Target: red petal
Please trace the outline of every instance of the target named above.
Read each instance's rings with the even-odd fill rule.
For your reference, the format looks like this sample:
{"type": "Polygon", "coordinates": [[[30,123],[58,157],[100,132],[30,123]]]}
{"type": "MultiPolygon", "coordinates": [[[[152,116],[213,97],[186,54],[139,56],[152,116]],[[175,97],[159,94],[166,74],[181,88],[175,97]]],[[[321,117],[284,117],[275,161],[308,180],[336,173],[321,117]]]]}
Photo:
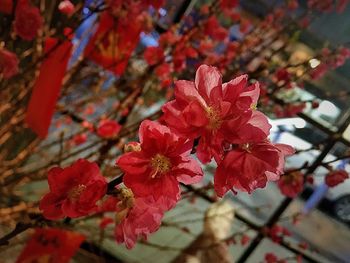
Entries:
{"type": "Polygon", "coordinates": [[[229,82],[223,84],[223,91],[224,99],[227,101],[233,102],[236,101],[240,94],[241,94],[247,83],[248,77],[248,75],[242,75],[238,77],[237,77],[229,82]]]}
{"type": "Polygon", "coordinates": [[[138,152],[131,152],[123,155],[117,160],[116,164],[127,174],[132,174],[130,175],[137,174],[141,174],[146,172],[148,168],[149,162],[149,160],[144,158],[142,154],[138,152]]]}
{"type": "Polygon", "coordinates": [[[178,175],[176,175],[176,177],[178,181],[183,183],[186,184],[192,184],[197,183],[201,181],[203,177],[203,172],[199,163],[194,159],[190,157],[184,160],[184,162],[180,163],[173,172],[178,175]]]}
{"type": "Polygon", "coordinates": [[[64,217],[61,207],[63,201],[61,197],[51,193],[48,193],[41,199],[40,204],[40,210],[43,210],[43,214],[45,218],[49,219],[54,220],[60,219],[64,217]]]}
{"type": "Polygon", "coordinates": [[[220,86],[221,88],[222,82],[222,77],[220,73],[216,67],[212,67],[207,65],[201,65],[197,70],[195,78],[195,85],[198,90],[199,94],[205,99],[205,101],[209,102],[209,99],[212,89],[218,86],[220,86]]]}
{"type": "Polygon", "coordinates": [[[202,127],[207,125],[209,121],[207,117],[206,118],[206,113],[201,104],[197,101],[193,101],[184,109],[183,114],[183,115],[186,121],[189,125],[192,125],[198,127],[202,127]]]}
{"type": "Polygon", "coordinates": [[[175,82],[175,94],[176,100],[179,104],[183,106],[186,105],[191,101],[195,100],[199,102],[205,106],[206,104],[205,100],[202,97],[199,93],[195,86],[195,83],[193,82],[188,81],[184,80],[179,80],[175,82]]]}

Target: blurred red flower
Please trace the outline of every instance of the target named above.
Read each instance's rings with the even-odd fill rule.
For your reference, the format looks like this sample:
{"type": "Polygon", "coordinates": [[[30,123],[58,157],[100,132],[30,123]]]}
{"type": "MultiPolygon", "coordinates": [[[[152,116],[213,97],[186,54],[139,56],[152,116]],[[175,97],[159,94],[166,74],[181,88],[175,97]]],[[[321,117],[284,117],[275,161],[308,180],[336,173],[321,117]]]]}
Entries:
{"type": "Polygon", "coordinates": [[[81,133],[83,134],[78,134],[73,137],[72,139],[75,145],[79,145],[85,143],[87,140],[87,134],[85,133],[81,133]]]}
{"type": "Polygon", "coordinates": [[[334,187],[343,182],[347,179],[349,178],[349,174],[344,170],[334,170],[336,171],[332,171],[326,175],[325,179],[325,183],[330,187],[334,187]]]}
{"type": "Polygon", "coordinates": [[[105,179],[101,174],[97,165],[88,161],[83,159],[80,159],[70,166],[65,168],[55,167],[49,170],[48,175],[48,180],[50,192],[43,197],[40,202],[40,208],[43,212],[45,218],[54,220],[62,218],[66,216],[73,218],[85,216],[97,210],[96,202],[102,198],[106,194],[107,184],[105,179]]]}
{"type": "Polygon", "coordinates": [[[265,262],[268,263],[278,263],[279,260],[277,256],[273,253],[266,253],[265,256],[265,262]]]}
{"type": "Polygon", "coordinates": [[[15,15],[14,27],[15,33],[23,39],[29,41],[34,39],[37,35],[38,31],[42,26],[43,21],[38,8],[30,5],[27,0],[20,0],[17,5],[15,15]]]}
{"type": "Polygon", "coordinates": [[[277,70],[275,74],[278,81],[284,81],[282,82],[287,83],[291,81],[291,76],[289,72],[284,68],[281,68],[277,70]]]}
{"type": "Polygon", "coordinates": [[[282,226],[278,225],[273,225],[267,232],[273,242],[278,243],[280,243],[282,240],[284,236],[291,236],[291,234],[289,230],[282,226]]]}
{"type": "Polygon", "coordinates": [[[240,241],[242,246],[244,246],[249,243],[250,239],[251,238],[247,235],[243,234],[241,237],[241,240],[240,241]]]}
{"type": "Polygon", "coordinates": [[[281,177],[277,183],[280,190],[282,194],[288,197],[293,198],[297,196],[303,189],[304,183],[304,174],[298,171],[294,171],[296,172],[287,173],[282,176],[281,177]]]}
{"type": "Polygon", "coordinates": [[[170,64],[166,63],[164,63],[156,67],[155,72],[159,79],[163,81],[169,81],[171,84],[171,73],[173,70],[170,64]]]}
{"type": "Polygon", "coordinates": [[[19,69],[18,67],[19,61],[16,54],[9,51],[3,48],[0,48],[0,80],[2,76],[4,79],[8,79],[12,77],[17,74],[18,74],[19,69]]]}
{"type": "Polygon", "coordinates": [[[73,5],[71,1],[67,0],[62,0],[64,1],[61,1],[58,7],[59,11],[64,14],[69,15],[73,14],[75,10],[75,6],[73,5]]]}
{"type": "Polygon", "coordinates": [[[162,34],[161,35],[159,38],[159,45],[164,48],[168,46],[169,45],[173,45],[177,42],[179,41],[180,37],[175,34],[172,30],[168,30],[168,31],[162,34]]]}
{"type": "Polygon", "coordinates": [[[163,61],[164,57],[164,52],[162,48],[160,47],[147,47],[144,52],[144,58],[149,65],[155,65],[163,61]]]}
{"type": "Polygon", "coordinates": [[[117,122],[112,120],[102,120],[99,125],[97,129],[97,133],[100,137],[110,139],[108,138],[112,138],[118,135],[118,134],[121,129],[121,125],[117,122]]]}
{"type": "Polygon", "coordinates": [[[227,29],[221,26],[218,20],[215,16],[211,16],[206,22],[204,27],[205,29],[205,34],[211,37],[216,40],[221,41],[225,40],[227,38],[229,34],[227,29]]]}

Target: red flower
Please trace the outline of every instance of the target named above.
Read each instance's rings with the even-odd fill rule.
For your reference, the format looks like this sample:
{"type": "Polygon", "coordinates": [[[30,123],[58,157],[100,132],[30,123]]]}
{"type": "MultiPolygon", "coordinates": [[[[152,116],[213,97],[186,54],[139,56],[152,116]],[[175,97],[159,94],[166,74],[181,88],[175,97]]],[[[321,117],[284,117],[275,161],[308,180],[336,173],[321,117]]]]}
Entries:
{"type": "Polygon", "coordinates": [[[29,41],[34,39],[37,35],[38,31],[42,26],[42,17],[40,16],[40,12],[38,8],[36,7],[30,6],[28,2],[25,0],[23,0],[18,2],[15,14],[14,29],[17,35],[19,35],[22,39],[27,40],[29,41]]]}
{"type": "Polygon", "coordinates": [[[288,9],[291,10],[296,10],[299,6],[299,4],[297,0],[289,0],[287,4],[288,9]]]}
{"type": "Polygon", "coordinates": [[[280,190],[282,194],[288,197],[293,198],[297,196],[303,189],[304,183],[304,177],[303,173],[297,171],[295,172],[287,173],[281,177],[277,183],[280,190]]]}
{"type": "Polygon", "coordinates": [[[5,49],[1,48],[0,49],[0,80],[2,76],[4,79],[8,79],[17,74],[19,70],[18,67],[19,62],[17,57],[16,54],[13,53],[5,49]]]}
{"type": "Polygon", "coordinates": [[[232,9],[236,7],[237,7],[238,3],[238,0],[220,0],[220,4],[219,2],[221,9],[225,10],[226,9],[232,9]]]}
{"type": "Polygon", "coordinates": [[[136,196],[153,196],[157,202],[163,198],[163,204],[166,210],[174,206],[179,198],[180,191],[179,182],[190,184],[198,182],[202,178],[203,172],[196,160],[190,157],[190,152],[192,148],[192,141],[179,137],[171,132],[169,128],[153,121],[146,120],[141,123],[139,131],[140,145],[141,150],[132,152],[126,153],[117,160],[117,165],[125,172],[123,180],[125,185],[130,188],[136,196]]]}
{"type": "Polygon", "coordinates": [[[155,70],[156,75],[160,78],[168,78],[170,74],[172,71],[171,65],[167,63],[162,63],[164,64],[159,65],[155,70]]]}
{"type": "Polygon", "coordinates": [[[278,263],[278,261],[279,261],[277,256],[273,253],[266,253],[265,256],[265,262],[268,263],[278,263]]]}
{"type": "Polygon", "coordinates": [[[48,175],[48,180],[50,192],[43,197],[40,202],[40,209],[43,210],[43,214],[45,218],[54,220],[62,218],[66,216],[73,218],[84,216],[89,214],[97,210],[96,202],[102,198],[106,194],[107,184],[105,178],[100,173],[98,166],[95,164],[83,159],[80,159],[68,167],[64,168],[55,167],[49,170],[48,175]]]}
{"type": "Polygon", "coordinates": [[[158,42],[159,42],[159,45],[164,48],[165,47],[169,45],[173,45],[177,42],[179,41],[179,36],[176,35],[172,30],[168,30],[168,31],[162,34],[161,35],[158,42]]]}
{"type": "Polygon", "coordinates": [[[206,34],[216,40],[221,41],[225,40],[228,36],[228,30],[220,25],[216,17],[215,16],[211,16],[206,22],[204,27],[205,29],[205,34],[206,34]]]}
{"type": "Polygon", "coordinates": [[[139,237],[146,239],[148,235],[159,229],[163,215],[162,205],[155,202],[154,198],[150,196],[146,197],[134,197],[133,192],[128,188],[124,188],[118,189],[117,187],[115,197],[109,197],[102,205],[100,209],[101,212],[116,212],[115,220],[108,218],[103,219],[100,224],[100,228],[104,228],[115,221],[116,225],[115,230],[115,238],[118,243],[124,243],[129,250],[134,246],[139,237]]]}
{"type": "Polygon", "coordinates": [[[277,79],[277,81],[283,81],[285,83],[289,83],[291,80],[291,75],[285,68],[281,68],[277,70],[275,74],[277,79]]]}
{"type": "Polygon", "coordinates": [[[196,58],[198,57],[198,53],[196,49],[191,46],[185,46],[183,50],[184,53],[187,58],[196,58]]]}
{"type": "Polygon", "coordinates": [[[149,65],[155,65],[163,61],[164,57],[164,52],[162,48],[160,47],[147,47],[145,51],[144,52],[144,58],[149,65]]]}
{"type": "Polygon", "coordinates": [[[87,134],[85,133],[81,133],[83,134],[78,134],[73,137],[72,140],[75,145],[79,145],[85,143],[87,140],[87,134]]]}
{"type": "Polygon", "coordinates": [[[158,230],[160,226],[163,215],[163,211],[151,196],[139,198],[134,198],[131,191],[127,189],[122,189],[122,195],[118,196],[124,197],[117,204],[117,212],[116,219],[115,236],[117,243],[125,243],[126,247],[129,249],[133,248],[138,238],[141,237],[144,239],[147,239],[148,235],[158,230]]]}
{"type": "Polygon", "coordinates": [[[117,122],[112,120],[102,120],[99,125],[97,129],[97,133],[100,137],[110,139],[108,138],[112,138],[118,135],[118,134],[121,129],[121,125],[117,122]]]}
{"type": "Polygon", "coordinates": [[[267,232],[273,242],[278,243],[280,243],[282,240],[284,236],[291,236],[291,234],[286,228],[279,225],[273,225],[267,232]]]}
{"type": "Polygon", "coordinates": [[[221,160],[223,153],[222,147],[225,140],[235,143],[244,143],[250,140],[257,141],[265,139],[269,132],[270,127],[265,116],[259,112],[254,110],[256,105],[259,94],[259,89],[258,84],[246,87],[248,76],[244,75],[236,78],[227,83],[222,84],[221,75],[217,68],[203,65],[198,68],[196,75],[195,82],[180,80],[175,83],[175,100],[169,102],[163,106],[163,110],[164,114],[163,119],[168,125],[182,136],[193,139],[200,137],[199,144],[197,148],[197,155],[200,160],[205,163],[210,161],[213,156],[217,160],[221,160]]]}
{"type": "Polygon", "coordinates": [[[247,235],[243,234],[240,241],[242,246],[244,246],[249,243],[250,239],[251,238],[247,235]]]}
{"type": "Polygon", "coordinates": [[[93,124],[85,120],[81,123],[82,127],[83,127],[87,129],[92,132],[94,131],[94,127],[93,124]]]}
{"type": "Polygon", "coordinates": [[[12,12],[13,4],[13,0],[0,0],[0,13],[11,14],[12,12]]]}
{"type": "Polygon", "coordinates": [[[313,100],[311,104],[312,109],[317,109],[318,108],[320,104],[319,101],[315,100],[313,100]]]}
{"type": "Polygon", "coordinates": [[[250,21],[247,19],[241,18],[240,25],[240,32],[244,34],[246,34],[248,32],[252,25],[250,21]]]}
{"type": "Polygon", "coordinates": [[[65,0],[61,1],[58,7],[59,11],[64,14],[69,15],[73,14],[75,10],[75,8],[73,4],[72,4],[70,0],[65,0]]]}
{"type": "MultiPolygon", "coordinates": [[[[167,87],[171,85],[172,83],[171,73],[173,70],[172,65],[171,65],[167,63],[164,63],[160,65],[155,69],[155,73],[158,77],[162,88],[163,87],[167,87]]],[[[171,92],[173,90],[168,89],[167,92],[171,92]]]]}
{"type": "Polygon", "coordinates": [[[325,183],[330,187],[334,187],[343,182],[347,179],[349,178],[349,174],[344,170],[335,170],[337,171],[333,171],[327,174],[325,178],[325,183]]]}
{"type": "Polygon", "coordinates": [[[146,240],[148,235],[158,230],[160,226],[163,213],[161,209],[153,204],[148,200],[150,198],[136,198],[135,203],[128,213],[127,217],[118,224],[115,229],[115,238],[118,243],[125,243],[126,247],[129,249],[133,248],[138,237],[142,237],[146,240]]]}
{"type": "Polygon", "coordinates": [[[293,148],[287,145],[281,144],[273,144],[266,140],[261,142],[244,144],[228,152],[224,159],[218,166],[214,179],[214,188],[218,196],[222,197],[227,191],[231,190],[236,193],[235,189],[241,190],[249,193],[258,188],[265,188],[267,181],[276,181],[283,172],[284,162],[284,157],[290,155],[294,152],[293,148]]]}

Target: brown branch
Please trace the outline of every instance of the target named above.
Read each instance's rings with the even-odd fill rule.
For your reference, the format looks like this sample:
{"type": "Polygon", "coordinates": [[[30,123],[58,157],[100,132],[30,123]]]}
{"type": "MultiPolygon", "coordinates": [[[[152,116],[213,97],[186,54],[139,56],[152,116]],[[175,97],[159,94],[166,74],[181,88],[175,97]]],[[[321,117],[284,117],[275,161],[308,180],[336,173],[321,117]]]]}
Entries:
{"type": "Polygon", "coordinates": [[[34,224],[30,223],[23,223],[19,222],[18,224],[17,222],[15,229],[6,235],[1,238],[0,239],[0,246],[10,245],[9,244],[9,240],[13,238],[22,233],[28,229],[34,226],[34,224]]]}

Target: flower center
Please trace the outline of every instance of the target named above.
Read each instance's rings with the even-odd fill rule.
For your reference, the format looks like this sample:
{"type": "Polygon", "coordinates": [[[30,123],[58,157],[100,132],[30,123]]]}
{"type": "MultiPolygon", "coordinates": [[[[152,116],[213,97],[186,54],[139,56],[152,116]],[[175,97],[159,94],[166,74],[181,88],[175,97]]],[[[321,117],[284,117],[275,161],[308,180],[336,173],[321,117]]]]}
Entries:
{"type": "Polygon", "coordinates": [[[239,147],[245,151],[248,151],[246,152],[251,153],[251,145],[248,143],[244,143],[246,144],[243,144],[239,147]]]}
{"type": "Polygon", "coordinates": [[[123,207],[130,208],[132,208],[134,204],[134,195],[132,191],[130,189],[126,188],[121,188],[117,196],[121,200],[123,207]]]}
{"type": "Polygon", "coordinates": [[[70,190],[68,194],[68,198],[72,201],[77,201],[79,198],[81,194],[86,188],[86,186],[82,184],[79,184],[79,185],[70,190]]]}
{"type": "Polygon", "coordinates": [[[221,127],[222,121],[222,120],[220,116],[220,111],[216,108],[211,106],[206,108],[207,118],[209,119],[209,123],[207,127],[212,130],[216,130],[221,127]]]}
{"type": "Polygon", "coordinates": [[[150,163],[153,170],[153,171],[151,175],[151,178],[155,178],[157,175],[161,175],[166,173],[170,170],[171,166],[171,162],[170,162],[169,158],[165,157],[165,156],[160,154],[156,154],[153,158],[152,157],[150,163]]]}
{"type": "Polygon", "coordinates": [[[134,206],[135,202],[135,200],[133,192],[128,188],[121,188],[123,189],[119,189],[117,196],[120,201],[117,205],[118,207],[119,208],[117,214],[116,212],[115,220],[116,224],[120,224],[127,216],[130,209],[134,206]]]}

